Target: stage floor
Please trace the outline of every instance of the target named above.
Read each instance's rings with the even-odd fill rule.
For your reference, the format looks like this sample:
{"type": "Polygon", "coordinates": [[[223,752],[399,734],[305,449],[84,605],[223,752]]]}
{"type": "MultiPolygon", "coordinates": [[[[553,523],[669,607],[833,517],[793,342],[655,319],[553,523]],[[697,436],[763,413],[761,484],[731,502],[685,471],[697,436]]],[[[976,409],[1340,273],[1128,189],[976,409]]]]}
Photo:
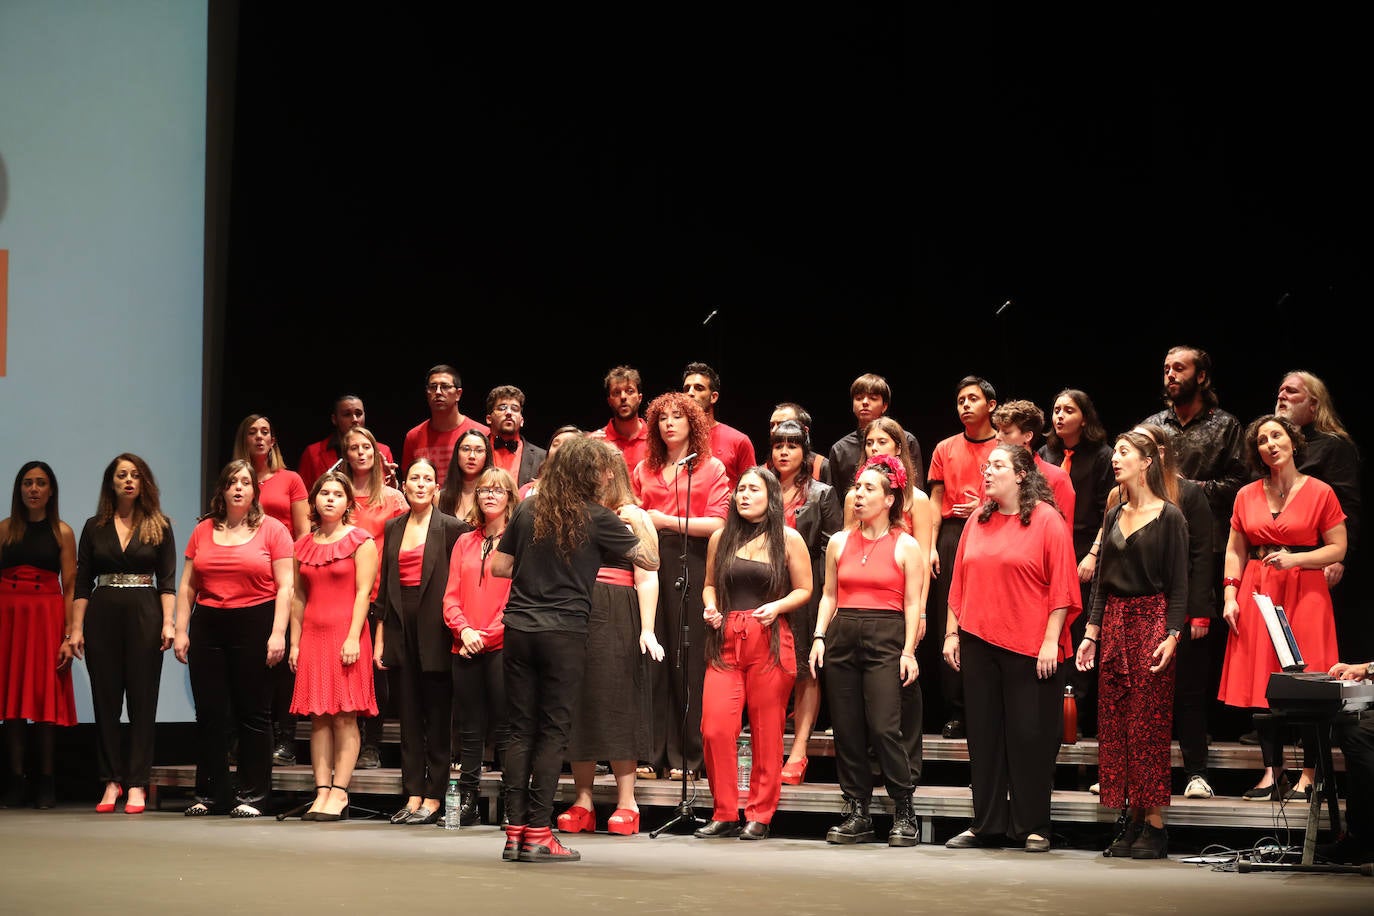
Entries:
{"type": "MultiPolygon", "coordinates": [[[[1367,910],[1374,879],[1355,875],[1229,873],[1176,860],[1152,862],[1106,859],[1096,852],[1074,849],[1033,856],[1018,850],[946,850],[942,845],[892,849],[883,844],[839,848],[813,838],[775,837],[761,843],[699,840],[676,832],[625,838],[599,834],[564,838],[583,853],[583,862],[538,865],[502,862],[500,828],[477,827],[451,833],[435,827],[395,827],[380,819],[332,823],[183,817],[178,810],[97,816],[89,805],[65,805],[53,811],[0,810],[0,913],[320,913],[325,911],[391,913],[692,913],[881,914],[918,911],[1124,914],[1198,912],[1211,914],[1332,913],[1349,906],[1367,910]]],[[[667,821],[672,809],[645,808],[646,831],[667,821]]]]}

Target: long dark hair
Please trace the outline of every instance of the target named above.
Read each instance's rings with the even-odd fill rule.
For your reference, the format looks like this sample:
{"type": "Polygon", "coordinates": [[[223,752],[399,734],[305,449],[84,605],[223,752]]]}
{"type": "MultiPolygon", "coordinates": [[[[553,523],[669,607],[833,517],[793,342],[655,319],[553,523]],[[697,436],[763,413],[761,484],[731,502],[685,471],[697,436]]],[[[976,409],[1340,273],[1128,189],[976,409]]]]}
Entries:
{"type": "MultiPolygon", "coordinates": [[[[724,614],[735,608],[729,590],[729,571],[739,560],[738,551],[761,534],[766,536],[769,572],[766,590],[767,600],[775,600],[789,593],[791,580],[786,558],[784,513],[781,486],[776,475],[764,466],[753,466],[741,474],[740,481],[753,474],[763,482],[767,496],[767,508],[762,518],[756,522],[746,521],[739,513],[733,495],[716,549],[713,581],[709,583],[715,588],[717,607],[724,614]]],[[[708,628],[705,634],[705,650],[708,663],[719,669],[727,668],[722,659],[723,628],[708,628]]],[[[780,663],[780,628],[776,619],[769,629],[770,652],[773,663],[780,663]]]]}
{"type": "Polygon", "coordinates": [[[144,459],[132,453],[120,453],[108,464],[103,474],[95,521],[98,527],[108,524],[114,516],[115,502],[113,495],[113,483],[118,464],[123,461],[133,464],[140,478],[140,491],[132,511],[131,526],[137,531],[140,542],[152,546],[160,545],[166,532],[170,526],[170,521],[160,509],[160,493],[152,473],[144,459]]]}
{"type": "MultiPolygon", "coordinates": [[[[1082,422],[1081,441],[1094,445],[1106,443],[1107,434],[1090,396],[1082,390],[1073,388],[1065,388],[1055,395],[1051,406],[1064,396],[1070,398],[1078,408],[1083,418],[1082,422]]],[[[1045,433],[1046,444],[1052,449],[1062,451],[1065,445],[1051,422],[1045,433]]]]}
{"type": "Polygon", "coordinates": [[[58,508],[58,483],[55,475],[48,463],[38,460],[31,460],[23,465],[16,476],[13,489],[10,522],[5,544],[17,544],[22,540],[28,526],[28,512],[22,501],[22,479],[34,469],[42,470],[50,481],[50,497],[45,509],[45,516],[60,544],[60,518],[58,508]]]}
{"type": "Polygon", "coordinates": [[[798,445],[801,450],[801,456],[796,475],[797,505],[804,504],[809,494],[812,477],[812,456],[809,434],[804,426],[798,420],[786,420],[777,424],[770,432],[768,457],[763,466],[776,475],[777,471],[773,464],[772,447],[780,443],[789,443],[798,445]]]}
{"type": "Polygon", "coordinates": [[[466,439],[473,438],[479,439],[486,449],[486,459],[479,473],[494,466],[492,445],[488,437],[476,428],[469,428],[457,438],[454,445],[447,474],[439,495],[438,508],[446,514],[454,515],[461,499],[464,480],[459,464],[459,450],[466,439]]]}
{"type": "MultiPolygon", "coordinates": [[[[1019,520],[1022,526],[1029,526],[1036,502],[1044,502],[1058,509],[1050,486],[1035,464],[1034,455],[1025,447],[1017,444],[1001,443],[993,451],[1002,450],[1011,460],[1013,472],[1024,474],[1018,486],[1019,520]]],[[[984,502],[978,516],[978,523],[986,523],[999,508],[997,501],[990,497],[984,502]]]]}

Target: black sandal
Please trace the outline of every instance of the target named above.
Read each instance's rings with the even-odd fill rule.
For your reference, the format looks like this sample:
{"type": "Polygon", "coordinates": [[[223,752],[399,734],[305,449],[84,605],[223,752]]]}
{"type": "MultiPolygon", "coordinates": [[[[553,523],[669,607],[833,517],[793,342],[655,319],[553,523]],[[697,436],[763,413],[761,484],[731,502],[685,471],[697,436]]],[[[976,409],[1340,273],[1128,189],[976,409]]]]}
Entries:
{"type": "Polygon", "coordinates": [[[211,812],[208,806],[200,802],[196,802],[184,810],[183,815],[189,817],[197,817],[208,816],[211,812]]]}
{"type": "MultiPolygon", "coordinates": [[[[302,814],[300,818],[303,821],[314,821],[319,820],[319,816],[318,812],[308,810],[302,814]]],[[[324,785],[317,785],[316,788],[317,792],[322,789],[329,790],[332,786],[324,785]]]]}
{"type": "Polygon", "coordinates": [[[254,806],[241,803],[231,810],[229,816],[232,818],[246,819],[247,818],[256,818],[262,816],[262,812],[254,806]]]}
{"type": "Polygon", "coordinates": [[[321,813],[316,813],[315,821],[324,821],[331,822],[349,819],[349,802],[347,798],[348,794],[347,787],[332,785],[330,789],[338,789],[345,792],[346,798],[345,805],[339,814],[321,813]]]}

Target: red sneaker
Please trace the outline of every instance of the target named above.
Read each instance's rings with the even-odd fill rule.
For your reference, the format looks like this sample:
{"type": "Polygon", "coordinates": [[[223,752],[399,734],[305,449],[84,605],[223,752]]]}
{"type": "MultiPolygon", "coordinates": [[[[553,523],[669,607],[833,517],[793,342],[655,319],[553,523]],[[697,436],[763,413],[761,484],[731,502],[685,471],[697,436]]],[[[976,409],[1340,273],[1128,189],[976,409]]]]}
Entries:
{"type": "Polygon", "coordinates": [[[502,855],[504,861],[518,861],[523,838],[527,828],[523,826],[506,825],[505,830],[506,840],[502,855]]]}
{"type": "Polygon", "coordinates": [[[526,827],[519,853],[519,862],[535,862],[580,861],[580,853],[563,845],[549,827],[526,827]]]}

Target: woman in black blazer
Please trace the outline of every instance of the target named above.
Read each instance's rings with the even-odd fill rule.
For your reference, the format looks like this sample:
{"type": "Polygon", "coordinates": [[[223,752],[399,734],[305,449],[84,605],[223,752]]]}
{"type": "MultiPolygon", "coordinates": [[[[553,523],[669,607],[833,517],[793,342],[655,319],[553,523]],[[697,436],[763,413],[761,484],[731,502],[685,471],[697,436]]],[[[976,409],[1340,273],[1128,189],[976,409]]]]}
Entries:
{"type": "Polygon", "coordinates": [[[428,459],[419,458],[406,469],[402,487],[410,510],[386,522],[378,602],[383,616],[374,644],[374,661],[379,671],[389,671],[400,721],[403,788],[408,800],[390,819],[393,824],[436,822],[419,813],[441,811],[449,771],[452,704],[452,635],[443,618],[443,599],[447,585],[450,556],[457,538],[470,526],[436,508],[436,473],[428,459]]]}

